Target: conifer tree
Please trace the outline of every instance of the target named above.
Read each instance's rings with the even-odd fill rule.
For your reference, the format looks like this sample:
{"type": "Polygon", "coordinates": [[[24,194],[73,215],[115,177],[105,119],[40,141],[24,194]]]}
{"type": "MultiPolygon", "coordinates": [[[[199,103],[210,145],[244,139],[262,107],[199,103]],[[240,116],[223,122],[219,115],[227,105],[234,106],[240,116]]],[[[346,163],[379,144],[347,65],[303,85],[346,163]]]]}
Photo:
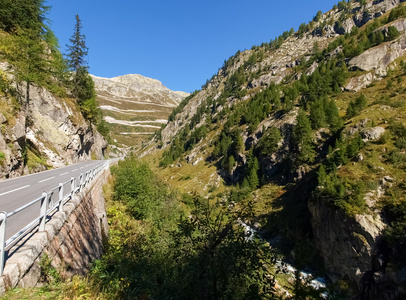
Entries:
{"type": "Polygon", "coordinates": [[[67,53],[69,69],[73,72],[72,89],[72,94],[77,100],[84,117],[92,122],[101,122],[101,112],[97,109],[96,95],[93,81],[88,72],[88,66],[86,61],[86,57],[88,53],[88,49],[85,43],[85,36],[82,32],[82,22],[77,14],[76,17],[76,21],[73,34],[70,40],[71,45],[67,45],[69,53],[67,53]]]}
{"type": "Polygon", "coordinates": [[[297,117],[297,124],[294,128],[293,133],[293,138],[295,149],[296,147],[298,162],[301,163],[308,163],[313,161],[315,157],[315,152],[312,141],[311,136],[312,131],[311,124],[306,114],[303,110],[300,110],[297,117]]]}
{"type": "Polygon", "coordinates": [[[83,67],[87,70],[88,67],[85,59],[88,54],[88,49],[85,43],[85,35],[81,32],[83,27],[82,22],[79,17],[79,15],[76,15],[76,23],[74,29],[74,33],[70,39],[70,45],[67,45],[69,53],[68,54],[69,62],[69,66],[73,72],[77,73],[79,69],[83,67]]]}

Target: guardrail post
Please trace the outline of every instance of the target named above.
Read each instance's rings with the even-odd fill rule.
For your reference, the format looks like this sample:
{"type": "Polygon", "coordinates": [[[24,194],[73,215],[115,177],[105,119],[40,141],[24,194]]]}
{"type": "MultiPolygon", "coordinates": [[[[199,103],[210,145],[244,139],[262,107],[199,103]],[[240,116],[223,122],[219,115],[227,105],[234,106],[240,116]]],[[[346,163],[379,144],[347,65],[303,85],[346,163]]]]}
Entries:
{"type": "Polygon", "coordinates": [[[0,212],[0,252],[1,250],[0,259],[0,276],[4,275],[3,274],[4,267],[5,263],[5,249],[6,235],[5,237],[6,232],[7,214],[6,212],[0,212]]]}
{"type": "Polygon", "coordinates": [[[46,192],[43,192],[41,200],[40,216],[39,231],[43,231],[45,230],[46,212],[47,204],[49,196],[50,195],[46,192]]]}
{"type": "Polygon", "coordinates": [[[70,194],[71,200],[73,197],[73,195],[75,191],[75,178],[73,177],[71,177],[70,181],[71,185],[71,189],[70,194]]]}
{"type": "Polygon", "coordinates": [[[61,182],[59,185],[59,211],[63,211],[63,206],[64,190],[63,185],[61,182]]]}
{"type": "Polygon", "coordinates": [[[83,173],[81,173],[79,179],[79,184],[80,190],[81,190],[83,182],[82,183],[83,177],[83,173]]]}

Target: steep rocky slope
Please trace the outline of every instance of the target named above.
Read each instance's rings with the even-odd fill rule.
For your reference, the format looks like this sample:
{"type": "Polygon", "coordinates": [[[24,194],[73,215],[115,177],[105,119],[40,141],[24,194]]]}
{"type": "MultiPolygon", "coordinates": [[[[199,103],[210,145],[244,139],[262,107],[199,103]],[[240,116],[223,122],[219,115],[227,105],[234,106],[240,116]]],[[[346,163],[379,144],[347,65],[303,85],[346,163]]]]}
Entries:
{"type": "Polygon", "coordinates": [[[236,197],[235,203],[247,198],[252,202],[258,216],[249,222],[293,261],[315,267],[318,255],[324,259],[324,269],[334,285],[347,297],[358,299],[392,299],[405,296],[406,276],[405,246],[404,233],[406,223],[402,221],[406,214],[404,179],[405,178],[406,116],[405,108],[406,10],[399,1],[342,1],[325,15],[318,15],[308,24],[302,24],[297,32],[286,32],[277,39],[232,56],[205,85],[203,89],[186,98],[170,117],[170,121],[139,154],[147,160],[172,184],[189,193],[196,191],[212,199],[221,199],[226,191],[233,190],[230,197],[236,197]]]}
{"type": "MultiPolygon", "coordinates": [[[[45,89],[32,86],[30,90],[30,109],[27,123],[27,112],[21,104],[13,96],[2,93],[0,97],[0,121],[1,125],[0,140],[0,179],[9,178],[45,170],[51,168],[56,168],[84,160],[97,159],[103,159],[107,154],[107,143],[103,136],[97,132],[95,126],[91,125],[84,120],[74,99],[58,97],[45,89]]],[[[3,66],[4,71],[6,71],[5,64],[3,66]]],[[[9,77],[10,83],[13,78],[9,77]]]]}
{"type": "Polygon", "coordinates": [[[182,92],[174,92],[164,86],[160,81],[135,74],[109,78],[104,78],[93,76],[99,105],[103,112],[105,120],[111,125],[112,133],[112,137],[118,142],[127,146],[133,146],[139,144],[146,136],[150,136],[163,125],[167,123],[167,118],[173,108],[177,106],[188,93],[182,92]]]}

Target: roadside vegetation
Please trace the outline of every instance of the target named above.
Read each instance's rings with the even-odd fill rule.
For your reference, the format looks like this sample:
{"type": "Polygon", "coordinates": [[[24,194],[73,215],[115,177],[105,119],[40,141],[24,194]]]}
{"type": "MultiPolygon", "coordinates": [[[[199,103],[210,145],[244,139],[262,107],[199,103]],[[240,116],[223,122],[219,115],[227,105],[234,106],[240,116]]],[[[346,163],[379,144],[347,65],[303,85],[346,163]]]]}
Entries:
{"type": "MultiPolygon", "coordinates": [[[[195,194],[181,194],[172,190],[162,183],[146,164],[133,158],[127,158],[112,169],[113,179],[103,188],[108,207],[107,211],[110,229],[103,257],[93,262],[89,275],[83,278],[77,276],[63,280],[58,269],[53,268],[48,257],[42,259],[41,268],[45,285],[41,288],[24,290],[16,289],[7,293],[5,299],[15,299],[28,296],[33,299],[44,297],[57,299],[76,298],[102,299],[268,299],[278,292],[275,289],[275,268],[276,254],[271,249],[268,243],[252,232],[247,230],[243,223],[253,219],[255,212],[251,202],[235,203],[236,196],[231,194],[225,197],[207,199],[195,194]]],[[[298,283],[296,290],[292,285],[292,291],[300,295],[317,292],[298,283]]]]}

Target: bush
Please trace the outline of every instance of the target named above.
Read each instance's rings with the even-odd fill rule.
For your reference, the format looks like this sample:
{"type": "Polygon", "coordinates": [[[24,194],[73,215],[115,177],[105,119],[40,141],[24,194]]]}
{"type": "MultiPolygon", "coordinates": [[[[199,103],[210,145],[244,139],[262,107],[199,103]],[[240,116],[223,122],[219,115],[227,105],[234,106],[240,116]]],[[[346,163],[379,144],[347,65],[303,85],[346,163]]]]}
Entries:
{"type": "Polygon", "coordinates": [[[403,123],[399,122],[394,122],[390,125],[390,129],[392,133],[396,138],[395,145],[396,147],[402,149],[406,148],[406,127],[403,123]]]}
{"type": "Polygon", "coordinates": [[[156,220],[154,217],[158,209],[164,202],[168,194],[165,186],[158,181],[153,173],[147,165],[138,161],[134,158],[130,158],[125,161],[119,161],[118,166],[113,168],[112,169],[112,173],[115,177],[114,194],[114,200],[119,200],[125,202],[133,216],[138,219],[143,219],[150,218],[156,220]]]}

